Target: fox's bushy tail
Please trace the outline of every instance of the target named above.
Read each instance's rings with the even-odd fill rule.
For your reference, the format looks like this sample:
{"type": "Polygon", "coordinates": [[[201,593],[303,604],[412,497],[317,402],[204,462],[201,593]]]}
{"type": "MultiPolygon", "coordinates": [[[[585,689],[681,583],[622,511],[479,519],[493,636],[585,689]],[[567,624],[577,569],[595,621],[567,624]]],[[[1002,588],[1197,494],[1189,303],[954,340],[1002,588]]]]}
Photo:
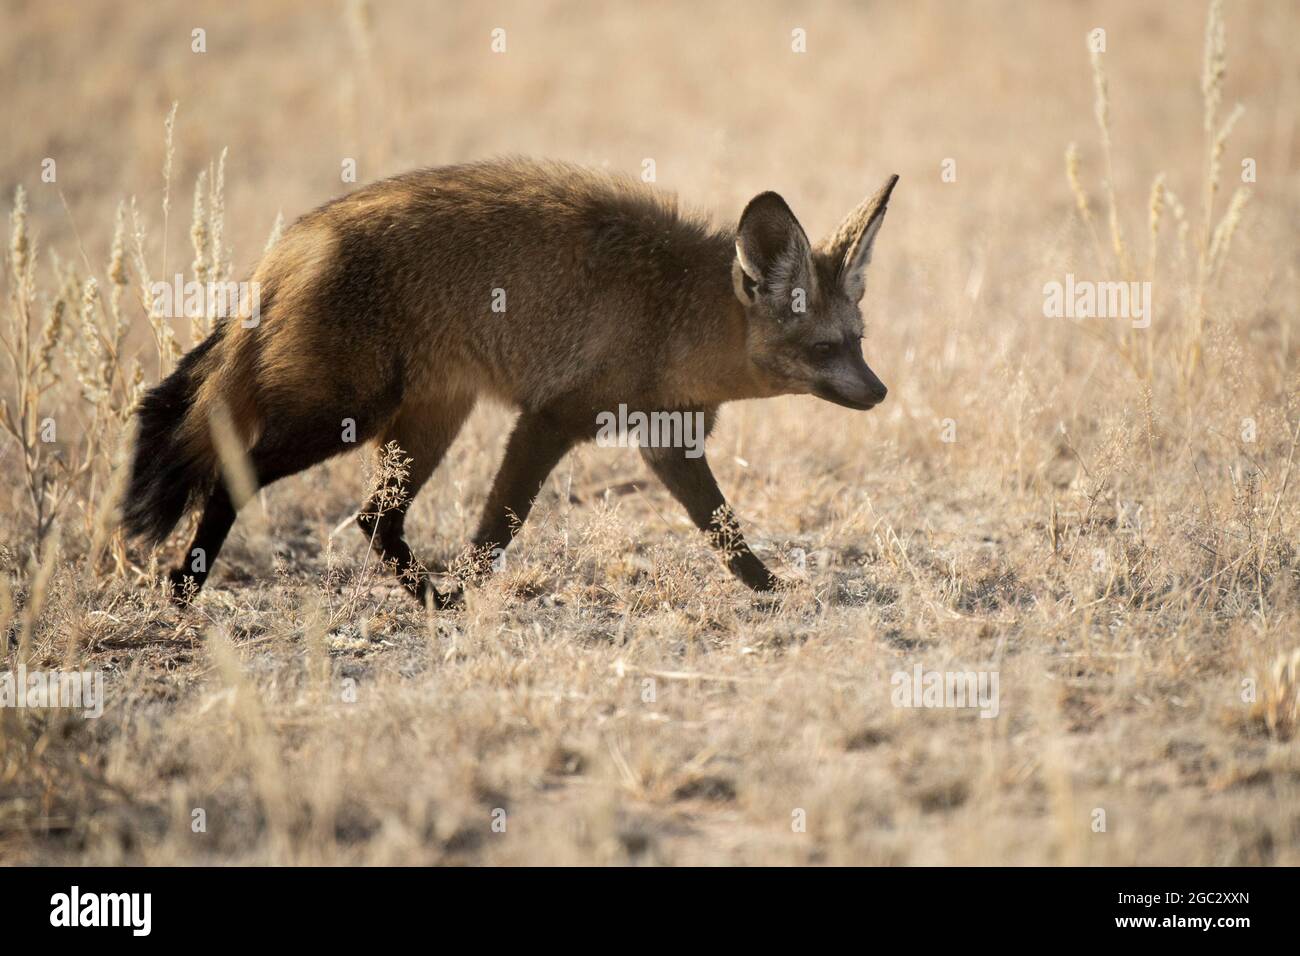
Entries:
{"type": "Polygon", "coordinates": [[[137,412],[137,425],[129,480],[122,504],[122,524],[129,535],[153,544],[161,542],[188,511],[210,492],[217,478],[217,461],[208,429],[205,395],[211,395],[210,380],[221,373],[227,324],[222,322],[205,340],[185,355],[171,374],[146,394],[137,412]]]}

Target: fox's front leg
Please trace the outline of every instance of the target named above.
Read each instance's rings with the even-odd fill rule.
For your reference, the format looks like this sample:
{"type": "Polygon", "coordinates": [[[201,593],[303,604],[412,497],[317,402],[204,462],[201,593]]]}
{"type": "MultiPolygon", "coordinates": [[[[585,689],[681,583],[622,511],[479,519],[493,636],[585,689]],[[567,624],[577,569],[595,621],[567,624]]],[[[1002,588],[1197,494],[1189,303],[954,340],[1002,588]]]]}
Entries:
{"type": "Polygon", "coordinates": [[[719,489],[702,449],[697,457],[688,457],[686,448],[656,448],[642,447],[643,458],[676,499],[682,504],[697,527],[707,535],[712,545],[720,551],[729,569],[745,584],[756,591],[770,591],[781,583],[752,552],[745,541],[733,512],[719,489]]]}

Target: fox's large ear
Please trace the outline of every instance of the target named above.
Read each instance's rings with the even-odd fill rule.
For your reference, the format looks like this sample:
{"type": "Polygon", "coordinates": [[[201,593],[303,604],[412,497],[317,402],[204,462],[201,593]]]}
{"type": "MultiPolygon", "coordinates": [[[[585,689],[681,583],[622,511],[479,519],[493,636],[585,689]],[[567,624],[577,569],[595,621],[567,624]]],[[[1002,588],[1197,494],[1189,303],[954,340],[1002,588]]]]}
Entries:
{"type": "Polygon", "coordinates": [[[824,242],[821,248],[837,265],[837,282],[851,301],[858,302],[865,292],[865,268],[870,261],[873,243],[882,223],[890,196],[899,177],[895,174],[890,177],[875,195],[866,200],[845,219],[833,236],[824,242]]]}
{"type": "Polygon", "coordinates": [[[737,296],[746,304],[752,304],[760,298],[770,299],[778,315],[788,311],[802,311],[803,303],[810,299],[814,274],[811,246],[805,232],[782,197],[770,191],[758,195],[748,203],[741,215],[736,238],[736,257],[733,267],[733,282],[737,296]]]}

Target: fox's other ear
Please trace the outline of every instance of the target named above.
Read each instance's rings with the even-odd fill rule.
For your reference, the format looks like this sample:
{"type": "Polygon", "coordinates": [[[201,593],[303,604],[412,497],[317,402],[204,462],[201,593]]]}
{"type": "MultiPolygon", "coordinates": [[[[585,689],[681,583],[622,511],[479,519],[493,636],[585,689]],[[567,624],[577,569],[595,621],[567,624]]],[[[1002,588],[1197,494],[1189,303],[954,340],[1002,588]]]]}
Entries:
{"type": "Polygon", "coordinates": [[[833,236],[823,243],[822,250],[837,263],[837,281],[851,301],[860,301],[865,291],[865,268],[870,261],[873,243],[882,223],[890,196],[899,177],[896,173],[890,177],[875,195],[866,200],[845,219],[833,236]]]}
{"type": "Polygon", "coordinates": [[[803,300],[809,296],[814,273],[811,246],[804,230],[782,197],[771,191],[760,194],[749,202],[742,213],[737,230],[735,262],[733,266],[733,282],[736,294],[744,303],[751,304],[761,297],[767,297],[783,309],[792,301],[796,289],[804,289],[803,300]]]}

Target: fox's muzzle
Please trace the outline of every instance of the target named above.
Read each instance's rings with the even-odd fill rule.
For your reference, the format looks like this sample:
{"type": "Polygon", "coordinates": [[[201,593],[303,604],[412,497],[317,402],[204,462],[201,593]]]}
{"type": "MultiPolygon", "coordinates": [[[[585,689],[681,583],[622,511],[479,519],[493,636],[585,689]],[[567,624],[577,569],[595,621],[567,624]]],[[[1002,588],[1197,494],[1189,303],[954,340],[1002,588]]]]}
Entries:
{"type": "Polygon", "coordinates": [[[861,357],[859,347],[855,344],[816,384],[812,391],[815,396],[839,405],[856,410],[868,410],[881,403],[887,395],[887,388],[861,357]]]}

